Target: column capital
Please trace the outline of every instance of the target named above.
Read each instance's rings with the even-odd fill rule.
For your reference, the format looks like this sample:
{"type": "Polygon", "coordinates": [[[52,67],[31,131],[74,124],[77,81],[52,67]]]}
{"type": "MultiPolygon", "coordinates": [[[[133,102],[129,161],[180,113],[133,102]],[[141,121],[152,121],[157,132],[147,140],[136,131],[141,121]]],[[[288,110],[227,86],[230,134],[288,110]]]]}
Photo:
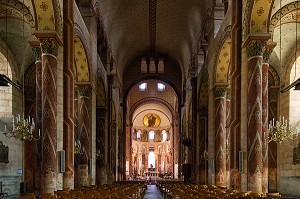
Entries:
{"type": "Polygon", "coordinates": [[[36,59],[36,61],[41,61],[41,49],[40,42],[38,41],[28,41],[28,42],[32,48],[32,51],[36,59]]]}
{"type": "Polygon", "coordinates": [[[83,85],[85,86],[80,86],[78,89],[79,97],[82,98],[80,97],[88,98],[88,100],[90,96],[92,92],[91,92],[92,90],[90,85],[83,85]]]}
{"type": "Polygon", "coordinates": [[[226,95],[226,91],[227,89],[223,87],[216,87],[214,90],[214,94],[215,98],[222,98],[223,96],[223,99],[226,95]]]}
{"type": "Polygon", "coordinates": [[[58,54],[58,46],[57,42],[53,39],[49,38],[39,38],[39,40],[41,44],[41,49],[42,53],[46,53],[51,54],[55,56],[59,55],[58,54]]]}
{"type": "Polygon", "coordinates": [[[271,34],[267,33],[250,33],[245,40],[245,41],[242,46],[247,48],[247,52],[248,58],[250,58],[256,56],[263,56],[263,50],[267,42],[271,37],[271,34]]]}
{"type": "Polygon", "coordinates": [[[270,58],[270,56],[273,50],[277,44],[276,42],[267,42],[265,48],[265,49],[263,53],[263,63],[268,63],[270,58]]]}

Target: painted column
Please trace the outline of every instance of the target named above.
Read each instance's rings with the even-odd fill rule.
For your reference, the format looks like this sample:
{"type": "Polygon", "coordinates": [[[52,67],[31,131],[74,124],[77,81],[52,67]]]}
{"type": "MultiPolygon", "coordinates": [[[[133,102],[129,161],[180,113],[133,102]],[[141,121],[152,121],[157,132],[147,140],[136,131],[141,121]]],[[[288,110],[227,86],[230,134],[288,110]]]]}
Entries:
{"type": "Polygon", "coordinates": [[[230,104],[231,106],[230,97],[230,90],[227,90],[226,95],[226,130],[226,186],[229,187],[230,187],[230,165],[231,149],[231,145],[230,130],[231,112],[230,113],[231,109],[230,104]]]}
{"type": "Polygon", "coordinates": [[[57,152],[57,61],[58,47],[57,43],[54,39],[50,38],[40,38],[42,53],[42,116],[42,179],[42,193],[52,193],[57,190],[56,184],[57,164],[56,154],[57,152]]]}
{"type": "Polygon", "coordinates": [[[262,192],[262,181],[263,163],[262,144],[263,146],[262,137],[263,134],[262,129],[262,114],[263,110],[262,105],[262,73],[263,53],[263,49],[266,42],[260,41],[250,41],[247,47],[248,61],[248,83],[247,92],[248,90],[247,102],[248,108],[247,106],[248,124],[247,140],[248,172],[248,190],[253,192],[260,193],[262,192]]]}
{"type": "Polygon", "coordinates": [[[172,130],[171,128],[172,134],[171,141],[173,137],[173,152],[174,172],[174,178],[177,179],[178,179],[179,169],[179,145],[180,147],[179,138],[179,131],[178,114],[174,113],[174,123],[172,125],[172,130]]]}
{"type": "Polygon", "coordinates": [[[207,107],[201,107],[199,110],[199,139],[200,137],[199,151],[200,155],[199,172],[200,177],[199,182],[201,184],[207,184],[208,174],[208,155],[207,150],[208,152],[207,145],[208,147],[207,130],[207,121],[208,111],[207,107]]]}
{"type": "Polygon", "coordinates": [[[226,89],[224,88],[215,88],[214,92],[215,96],[215,149],[215,153],[216,185],[219,186],[225,186],[226,184],[226,152],[225,154],[226,146],[226,132],[225,128],[226,124],[226,89]]]}
{"type": "Polygon", "coordinates": [[[232,0],[230,5],[232,6],[232,19],[231,42],[231,62],[230,79],[231,99],[230,114],[231,112],[230,130],[231,134],[230,139],[230,177],[231,181],[230,184],[230,188],[241,190],[241,174],[239,171],[239,159],[238,154],[241,149],[241,87],[241,68],[242,62],[241,60],[242,56],[241,54],[242,50],[241,46],[242,42],[242,17],[240,17],[240,13],[242,13],[242,1],[238,0],[232,0]]]}
{"type": "Polygon", "coordinates": [[[90,130],[91,132],[90,123],[90,103],[91,89],[89,85],[79,87],[78,111],[78,117],[79,137],[80,141],[83,148],[83,153],[80,157],[79,170],[79,186],[88,186],[89,184],[89,176],[88,165],[89,161],[91,158],[91,141],[90,130]]]}
{"type": "Polygon", "coordinates": [[[97,107],[96,114],[97,119],[96,123],[97,127],[97,133],[96,137],[97,141],[96,146],[98,153],[99,156],[97,157],[96,164],[96,184],[106,184],[107,181],[105,167],[105,125],[106,109],[104,108],[97,107]]]}
{"type": "Polygon", "coordinates": [[[64,106],[63,111],[63,148],[65,152],[65,171],[63,175],[63,190],[69,190],[74,189],[74,26],[73,7],[74,1],[73,0],[69,1],[63,1],[63,20],[64,54],[63,59],[64,63],[63,72],[63,102],[64,106]]]}
{"type": "MultiPolygon", "coordinates": [[[[38,131],[42,130],[42,79],[42,70],[41,49],[39,45],[36,45],[36,46],[32,48],[34,54],[36,58],[35,66],[36,76],[36,93],[35,97],[36,107],[35,123],[36,127],[36,131],[38,131]]],[[[35,189],[36,193],[41,193],[41,171],[42,163],[41,165],[42,156],[42,152],[41,154],[42,148],[42,138],[41,140],[42,134],[40,138],[36,143],[36,146],[38,153],[36,153],[36,158],[35,179],[35,189]]]]}
{"type": "Polygon", "coordinates": [[[273,46],[274,48],[276,44],[271,45],[267,44],[266,49],[263,54],[262,73],[262,153],[263,159],[262,180],[262,191],[265,195],[268,191],[268,183],[269,185],[268,178],[268,126],[269,122],[268,111],[269,110],[268,106],[269,102],[268,97],[268,79],[269,59],[272,52],[273,46]]]}
{"type": "MultiPolygon", "coordinates": [[[[269,192],[275,192],[279,191],[277,189],[277,143],[273,141],[271,142],[270,142],[268,146],[269,150],[268,151],[268,172],[269,188],[269,192]]],[[[279,88],[277,87],[273,88],[269,88],[269,93],[268,91],[269,98],[268,96],[269,103],[269,107],[268,121],[269,121],[273,118],[277,118],[278,97],[279,93],[279,88]]]]}
{"type": "MultiPolygon", "coordinates": [[[[30,140],[25,140],[23,141],[24,145],[24,166],[23,170],[24,180],[26,182],[27,188],[28,191],[33,192],[35,188],[35,169],[36,163],[35,165],[37,153],[36,142],[35,140],[28,141],[30,140]]],[[[24,96],[25,104],[24,117],[26,118],[30,117],[35,120],[36,111],[35,98],[36,85],[35,78],[36,74],[35,73],[35,68],[34,66],[30,66],[26,71],[23,77],[24,79],[24,96]]],[[[34,131],[34,137],[38,137],[38,131],[34,131]]]]}
{"type": "Polygon", "coordinates": [[[198,106],[197,99],[197,77],[191,77],[192,95],[192,110],[191,108],[192,114],[191,112],[192,116],[191,127],[192,128],[191,137],[192,144],[191,149],[191,154],[192,158],[191,165],[191,178],[193,179],[190,179],[194,182],[198,181],[199,177],[199,172],[198,168],[199,164],[199,159],[197,158],[199,155],[199,146],[197,143],[198,136],[197,135],[197,104],[198,106]]]}

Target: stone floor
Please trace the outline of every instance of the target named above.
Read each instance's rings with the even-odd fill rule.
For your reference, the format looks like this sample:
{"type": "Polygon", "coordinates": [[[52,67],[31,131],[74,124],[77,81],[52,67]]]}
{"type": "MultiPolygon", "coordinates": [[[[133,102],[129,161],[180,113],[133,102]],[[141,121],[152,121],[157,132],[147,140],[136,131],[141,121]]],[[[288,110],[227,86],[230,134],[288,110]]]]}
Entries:
{"type": "Polygon", "coordinates": [[[152,184],[148,185],[147,184],[147,188],[145,192],[144,199],[162,199],[162,196],[160,192],[156,187],[156,185],[152,184]]]}

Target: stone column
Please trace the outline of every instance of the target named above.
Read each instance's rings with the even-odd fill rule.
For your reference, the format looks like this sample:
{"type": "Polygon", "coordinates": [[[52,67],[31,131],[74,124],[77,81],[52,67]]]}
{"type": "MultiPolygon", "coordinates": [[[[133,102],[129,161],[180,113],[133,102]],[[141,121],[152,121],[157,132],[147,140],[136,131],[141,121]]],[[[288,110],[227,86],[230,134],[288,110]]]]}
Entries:
{"type": "Polygon", "coordinates": [[[230,5],[232,6],[232,19],[231,42],[231,62],[230,79],[231,99],[230,114],[231,112],[230,130],[231,134],[230,139],[230,177],[231,181],[230,184],[230,188],[241,190],[241,174],[239,171],[239,159],[238,154],[241,149],[241,87],[241,68],[242,62],[241,60],[242,56],[241,54],[242,50],[241,46],[242,40],[242,17],[240,17],[240,12],[241,14],[243,9],[242,5],[242,1],[238,0],[232,0],[230,5]]]}
{"type": "Polygon", "coordinates": [[[268,79],[269,59],[273,49],[274,48],[276,44],[275,43],[273,44],[267,43],[266,49],[263,54],[262,73],[262,153],[263,159],[262,180],[262,191],[265,195],[268,191],[268,183],[269,185],[268,178],[268,126],[269,122],[268,111],[268,103],[269,105],[268,96],[268,79]]]}
{"type": "Polygon", "coordinates": [[[207,137],[208,137],[207,133],[208,119],[207,121],[208,112],[208,108],[206,107],[202,107],[200,108],[199,109],[199,140],[200,138],[199,151],[200,160],[199,167],[199,183],[202,184],[207,184],[208,174],[208,156],[207,151],[208,151],[207,147],[208,145],[208,141],[207,137]]]}
{"type": "Polygon", "coordinates": [[[74,24],[73,7],[74,1],[73,0],[69,1],[63,1],[63,20],[64,54],[63,58],[64,62],[63,73],[63,96],[64,94],[63,101],[64,106],[63,113],[63,148],[65,152],[65,171],[63,175],[63,190],[69,190],[74,189],[74,24]]]}
{"type": "MultiPolygon", "coordinates": [[[[277,189],[277,143],[273,141],[269,143],[268,148],[268,171],[269,191],[271,192],[275,192],[279,191],[277,189]]],[[[268,109],[269,108],[268,120],[269,122],[272,118],[276,118],[277,116],[278,98],[279,92],[279,88],[277,87],[274,88],[269,88],[269,93],[268,91],[269,98],[268,96],[269,105],[268,109]]]]}
{"type": "MultiPolygon", "coordinates": [[[[35,45],[32,49],[34,54],[36,58],[35,66],[36,72],[36,93],[35,97],[36,105],[36,115],[35,119],[36,131],[38,131],[42,130],[42,79],[42,70],[41,49],[39,45],[35,45]]],[[[41,171],[42,163],[41,165],[42,156],[42,152],[41,154],[42,148],[42,138],[41,140],[42,134],[40,138],[36,143],[37,152],[36,154],[36,158],[35,179],[35,189],[36,193],[40,193],[41,191],[41,171]]]]}
{"type": "Polygon", "coordinates": [[[226,146],[226,132],[225,128],[226,124],[226,89],[221,87],[217,88],[216,87],[214,91],[215,97],[215,149],[215,153],[216,185],[219,186],[225,186],[226,184],[226,152],[225,154],[226,146]]]}
{"type": "Polygon", "coordinates": [[[179,131],[180,131],[179,127],[178,118],[178,114],[174,113],[174,122],[172,126],[172,134],[173,136],[169,138],[172,139],[173,139],[173,152],[174,172],[174,178],[177,179],[178,179],[179,169],[179,150],[180,146],[179,137],[179,131]]]}
{"type": "Polygon", "coordinates": [[[80,158],[79,171],[79,186],[88,186],[89,184],[89,176],[88,165],[89,161],[91,158],[91,139],[90,130],[91,132],[90,123],[90,103],[91,89],[89,85],[86,85],[79,87],[78,112],[78,117],[79,137],[80,141],[83,148],[83,153],[80,158]]]}
{"type": "Polygon", "coordinates": [[[247,47],[248,61],[248,84],[247,89],[248,93],[247,102],[248,127],[247,138],[248,172],[248,190],[254,192],[258,193],[262,193],[262,174],[263,170],[262,139],[263,132],[262,131],[262,114],[263,110],[262,105],[262,73],[263,53],[263,49],[266,42],[260,41],[250,41],[247,47]]]}
{"type": "Polygon", "coordinates": [[[229,187],[230,187],[230,166],[231,148],[231,144],[230,131],[231,113],[231,109],[230,104],[231,106],[230,97],[230,90],[227,90],[226,95],[226,128],[225,126],[226,132],[226,186],[229,187]]]}
{"type": "Polygon", "coordinates": [[[191,177],[192,182],[194,182],[198,181],[199,175],[198,164],[199,166],[199,159],[196,157],[199,156],[199,146],[197,143],[198,136],[197,133],[197,89],[197,77],[193,77],[191,78],[192,94],[192,110],[191,108],[192,114],[191,112],[192,117],[192,121],[190,121],[191,129],[191,143],[192,141],[191,150],[191,157],[192,161],[190,162],[191,164],[191,177]]]}
{"type": "Polygon", "coordinates": [[[104,108],[97,107],[96,114],[97,119],[96,121],[97,131],[96,138],[97,142],[96,145],[97,151],[101,152],[100,153],[98,158],[97,156],[96,165],[96,184],[106,184],[107,181],[105,167],[105,122],[106,112],[106,108],[102,107],[104,108]]]}
{"type": "Polygon", "coordinates": [[[40,38],[41,47],[42,51],[42,139],[42,193],[52,193],[57,190],[56,184],[57,166],[57,161],[56,157],[57,149],[57,60],[58,48],[57,41],[51,38],[40,38]]]}

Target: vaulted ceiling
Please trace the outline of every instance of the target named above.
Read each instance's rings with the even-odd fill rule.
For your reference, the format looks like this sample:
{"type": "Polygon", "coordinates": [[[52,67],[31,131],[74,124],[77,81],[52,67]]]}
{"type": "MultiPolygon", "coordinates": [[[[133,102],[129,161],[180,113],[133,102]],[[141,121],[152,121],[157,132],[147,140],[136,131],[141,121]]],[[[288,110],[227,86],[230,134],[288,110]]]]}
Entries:
{"type": "Polygon", "coordinates": [[[187,71],[191,55],[196,46],[201,33],[202,24],[208,8],[212,7],[212,1],[198,0],[142,0],[132,0],[128,1],[120,0],[99,0],[97,5],[102,19],[104,28],[119,74],[122,79],[124,68],[128,66],[132,60],[142,56],[146,56],[150,54],[155,56],[159,55],[166,56],[173,60],[183,68],[187,71]]]}

